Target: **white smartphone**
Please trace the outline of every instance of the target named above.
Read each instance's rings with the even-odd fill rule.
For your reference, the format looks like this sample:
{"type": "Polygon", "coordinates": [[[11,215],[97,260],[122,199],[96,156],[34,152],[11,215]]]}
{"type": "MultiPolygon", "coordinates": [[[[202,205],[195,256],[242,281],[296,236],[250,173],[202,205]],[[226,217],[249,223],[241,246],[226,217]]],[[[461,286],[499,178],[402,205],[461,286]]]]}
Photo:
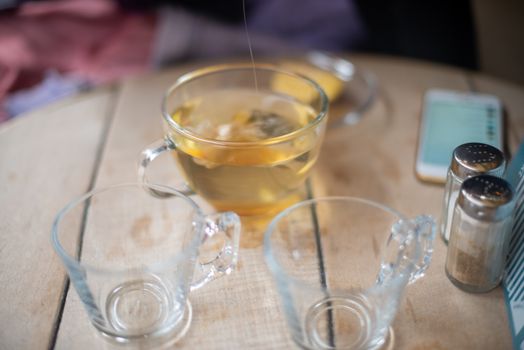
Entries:
{"type": "Polygon", "coordinates": [[[461,92],[447,90],[431,89],[425,93],[419,133],[419,138],[415,172],[418,178],[424,181],[441,183],[445,182],[447,171],[450,164],[453,151],[459,145],[469,142],[479,142],[489,144],[503,151],[503,118],[502,107],[499,99],[492,95],[461,92]]]}

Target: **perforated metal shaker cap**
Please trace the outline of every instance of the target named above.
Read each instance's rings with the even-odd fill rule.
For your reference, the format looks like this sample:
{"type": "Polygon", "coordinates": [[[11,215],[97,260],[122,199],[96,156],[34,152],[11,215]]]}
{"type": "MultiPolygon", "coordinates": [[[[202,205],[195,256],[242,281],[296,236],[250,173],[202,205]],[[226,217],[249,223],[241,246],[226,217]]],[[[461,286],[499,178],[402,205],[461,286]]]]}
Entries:
{"type": "Polygon", "coordinates": [[[499,221],[511,215],[514,204],[513,198],[514,198],[512,186],[506,180],[492,175],[478,175],[465,180],[462,184],[458,198],[457,203],[468,215],[479,220],[486,221],[499,221]]]}
{"type": "Polygon", "coordinates": [[[500,150],[493,146],[481,143],[467,143],[459,146],[454,150],[451,165],[451,169],[454,174],[461,179],[465,179],[469,177],[481,174],[488,174],[497,176],[501,176],[504,171],[505,163],[504,155],[500,150]]]}

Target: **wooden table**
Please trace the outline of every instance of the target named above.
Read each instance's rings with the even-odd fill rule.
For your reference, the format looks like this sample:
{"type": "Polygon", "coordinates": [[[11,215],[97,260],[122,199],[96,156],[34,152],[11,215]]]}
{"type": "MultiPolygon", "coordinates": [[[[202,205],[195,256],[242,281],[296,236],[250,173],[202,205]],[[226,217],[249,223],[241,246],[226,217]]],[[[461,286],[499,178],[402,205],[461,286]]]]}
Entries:
{"type": "MultiPolygon", "coordinates": [[[[96,349],[109,347],[96,337],[75,291],[68,284],[64,270],[50,243],[50,227],[56,212],[70,200],[94,187],[135,180],[137,156],[145,146],[162,136],[159,107],[161,94],[180,74],[197,65],[180,67],[127,81],[78,96],[18,118],[0,127],[0,342],[0,349],[96,349]]],[[[383,57],[357,55],[350,57],[357,65],[373,72],[379,78],[379,98],[358,125],[329,130],[312,181],[315,195],[331,194],[361,196],[385,203],[410,216],[425,213],[439,217],[443,187],[419,183],[414,176],[414,163],[422,97],[425,90],[433,87],[493,93],[502,99],[509,115],[508,142],[511,153],[524,137],[524,88],[470,72],[423,62],[383,57]]],[[[238,270],[191,295],[195,318],[190,331],[177,347],[188,349],[288,349],[296,347],[290,339],[272,280],[264,263],[260,241],[243,241],[238,270]]],[[[444,274],[445,245],[436,238],[433,261],[426,277],[408,288],[394,324],[397,349],[511,349],[511,338],[501,287],[488,294],[473,295],[465,293],[452,286],[444,274]]],[[[173,180],[172,169],[166,169],[158,175],[168,183],[173,180]]],[[[333,115],[342,110],[334,108],[333,115]]]]}

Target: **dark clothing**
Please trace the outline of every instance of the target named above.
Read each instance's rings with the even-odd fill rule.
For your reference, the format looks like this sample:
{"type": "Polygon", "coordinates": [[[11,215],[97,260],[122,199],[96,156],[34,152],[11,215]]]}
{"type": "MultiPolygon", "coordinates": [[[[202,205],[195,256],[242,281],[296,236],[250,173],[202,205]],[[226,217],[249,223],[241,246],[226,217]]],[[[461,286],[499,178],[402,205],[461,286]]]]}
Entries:
{"type": "Polygon", "coordinates": [[[470,0],[463,0],[355,0],[366,27],[367,37],[361,50],[419,58],[474,69],[478,68],[474,23],[470,0]]]}

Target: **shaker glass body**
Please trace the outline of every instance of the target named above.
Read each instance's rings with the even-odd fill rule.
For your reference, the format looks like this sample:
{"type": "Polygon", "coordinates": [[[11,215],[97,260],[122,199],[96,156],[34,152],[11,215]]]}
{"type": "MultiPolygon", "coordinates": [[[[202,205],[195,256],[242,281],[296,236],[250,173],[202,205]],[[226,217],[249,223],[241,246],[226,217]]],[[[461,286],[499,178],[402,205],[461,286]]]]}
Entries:
{"type": "Polygon", "coordinates": [[[505,167],[505,161],[503,153],[498,149],[490,145],[481,143],[465,143],[455,148],[453,152],[450,166],[448,170],[440,224],[440,233],[444,241],[448,243],[450,236],[450,232],[454,209],[461,185],[465,180],[474,176],[485,174],[500,176],[503,174],[505,167]]]}
{"type": "Polygon", "coordinates": [[[442,237],[445,242],[449,241],[452,220],[456,202],[459,192],[463,180],[454,174],[450,167],[448,171],[443,203],[441,219],[440,224],[440,232],[442,237]]]}
{"type": "Polygon", "coordinates": [[[455,208],[451,229],[452,233],[449,242],[446,263],[446,273],[449,279],[458,287],[469,292],[486,292],[498,286],[501,281],[503,275],[510,230],[511,216],[497,222],[483,221],[470,217],[458,204],[455,208]]]}
{"type": "Polygon", "coordinates": [[[452,218],[445,270],[448,277],[457,287],[469,292],[486,292],[496,287],[502,279],[504,271],[513,217],[514,201],[513,189],[509,183],[501,178],[489,175],[478,175],[465,180],[461,185],[452,218]]]}

